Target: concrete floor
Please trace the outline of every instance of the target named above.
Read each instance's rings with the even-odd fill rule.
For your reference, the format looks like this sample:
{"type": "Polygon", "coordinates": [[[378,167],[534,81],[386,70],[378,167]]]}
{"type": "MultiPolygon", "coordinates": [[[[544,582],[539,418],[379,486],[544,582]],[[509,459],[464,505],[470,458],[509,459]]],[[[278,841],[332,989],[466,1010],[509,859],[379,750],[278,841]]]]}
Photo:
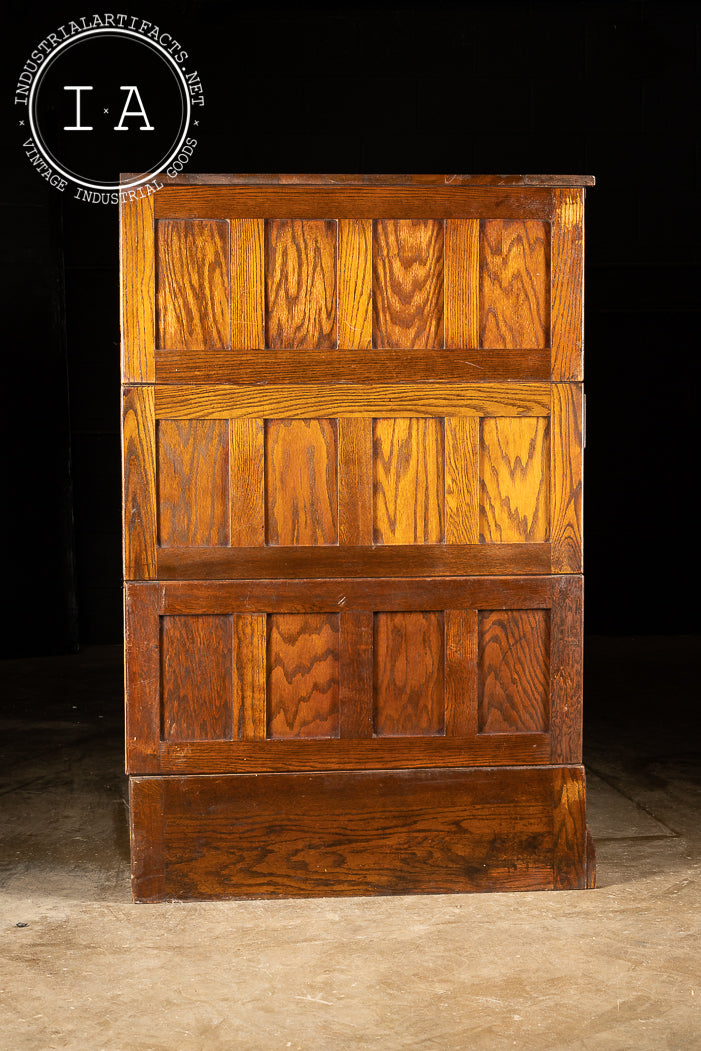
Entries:
{"type": "Polygon", "coordinates": [[[134,906],[130,903],[125,781],[122,771],[121,654],[119,648],[89,649],[77,656],[0,664],[4,714],[0,724],[2,852],[0,856],[0,1049],[11,1051],[174,1051],[402,1049],[656,1049],[701,1049],[701,769],[698,762],[698,638],[590,639],[586,681],[589,822],[598,847],[598,890],[585,892],[442,896],[134,906]]]}

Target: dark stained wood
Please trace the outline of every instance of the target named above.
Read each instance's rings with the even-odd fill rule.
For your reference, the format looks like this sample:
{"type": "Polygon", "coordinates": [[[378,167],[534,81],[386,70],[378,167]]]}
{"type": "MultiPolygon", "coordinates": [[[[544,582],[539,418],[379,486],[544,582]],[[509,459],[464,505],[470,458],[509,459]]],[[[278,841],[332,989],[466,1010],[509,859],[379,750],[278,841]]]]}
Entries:
{"type": "Polygon", "coordinates": [[[336,255],[337,223],[331,220],[274,220],[265,223],[266,340],[269,347],[330,349],[337,345],[336,286],[336,255]]]}
{"type": "Polygon", "coordinates": [[[156,218],[201,219],[274,217],[278,219],[304,220],[325,218],[342,219],[478,219],[551,220],[554,214],[553,193],[549,188],[476,187],[457,184],[428,189],[420,187],[375,187],[353,188],[338,186],[305,187],[301,186],[270,187],[246,186],[174,186],[157,193],[154,198],[156,218]]]}
{"type": "Polygon", "coordinates": [[[232,682],[233,630],[232,617],[228,615],[169,616],[161,619],[160,653],[161,657],[162,739],[173,741],[222,740],[233,739],[233,686],[232,682]]]}
{"type": "Polygon", "coordinates": [[[169,777],[159,782],[163,795],[163,832],[164,888],[138,876],[153,863],[138,825],[144,820],[139,805],[151,778],[135,783],[132,823],[138,852],[135,858],[134,894],[137,901],[164,898],[278,897],[548,889],[585,886],[582,768],[565,771],[571,794],[562,793],[563,771],[551,768],[512,770],[502,769],[327,773],[222,777],[169,777]],[[557,795],[557,825],[553,826],[553,797],[557,795]],[[563,857],[563,843],[571,853],[563,857]]]}
{"type": "Polygon", "coordinates": [[[480,424],[480,540],[484,543],[543,543],[550,538],[550,484],[551,464],[548,421],[542,418],[507,417],[498,419],[481,419],[480,424]]]}
{"type": "Polygon", "coordinates": [[[442,613],[420,612],[377,612],[374,618],[374,662],[375,700],[374,731],[377,736],[412,736],[442,734],[444,730],[444,626],[442,613]]]}
{"type": "Polygon", "coordinates": [[[548,380],[550,376],[550,351],[546,348],[473,348],[468,351],[415,348],[404,348],[397,350],[390,350],[336,349],[331,356],[327,351],[307,349],[302,356],[298,351],[282,349],[219,352],[215,355],[198,351],[156,351],[156,379],[159,384],[261,384],[278,383],[281,375],[293,375],[295,384],[376,383],[479,382],[488,376],[494,382],[512,381],[516,382],[548,380]]]}
{"type": "Polygon", "coordinates": [[[267,676],[268,736],[272,738],[316,738],[337,737],[339,732],[339,627],[337,614],[273,614],[268,617],[267,676]]]}
{"type": "Polygon", "coordinates": [[[190,420],[186,421],[159,420],[157,424],[158,532],[160,547],[181,546],[203,547],[227,545],[229,536],[229,438],[227,421],[190,420]]]}
{"type": "Polygon", "coordinates": [[[340,613],[339,662],[340,729],[340,737],[347,739],[370,739],[373,734],[373,626],[374,620],[372,611],[347,610],[340,613]]]}
{"type": "Polygon", "coordinates": [[[368,579],[337,578],[329,579],[292,579],[224,581],[163,582],[159,584],[159,611],[161,615],[210,613],[331,612],[343,609],[403,611],[421,610],[474,609],[484,610],[547,609],[551,607],[554,579],[548,576],[510,577],[451,576],[444,578],[379,578],[375,576],[368,579]]]}
{"type": "Polygon", "coordinates": [[[337,449],[338,445],[337,421],[326,419],[267,420],[265,427],[265,464],[267,543],[273,545],[317,545],[336,544],[338,539],[337,449]]]}
{"type": "Polygon", "coordinates": [[[133,778],[129,779],[129,803],[132,893],[135,901],[161,901],[166,894],[164,823],[164,805],[165,781],[159,778],[133,778]]]}
{"type": "Polygon", "coordinates": [[[229,265],[230,259],[229,228],[227,222],[203,220],[183,221],[162,220],[156,223],[156,255],[157,339],[159,348],[213,349],[230,347],[230,286],[229,265]]]}
{"type": "Polygon", "coordinates": [[[126,718],[126,762],[127,774],[158,767],[160,735],[160,672],[158,587],[156,583],[125,584],[124,595],[124,630],[126,718]]]}
{"type": "Polygon", "coordinates": [[[539,609],[528,610],[481,611],[479,615],[479,732],[485,734],[533,732],[547,732],[549,723],[550,667],[550,620],[548,611],[539,609]]]}
{"type": "Polygon", "coordinates": [[[583,379],[583,271],[584,239],[583,220],[584,190],[570,189],[555,190],[555,217],[552,228],[552,378],[556,381],[574,381],[583,379]]]}
{"type": "Polygon", "coordinates": [[[154,392],[152,387],[123,388],[122,401],[122,475],[123,487],[122,498],[123,520],[123,566],[125,579],[150,579],[156,577],[157,521],[155,426],[154,411],[154,392]]]}
{"type": "Polygon", "coordinates": [[[537,221],[503,221],[490,219],[481,223],[480,236],[480,342],[482,346],[521,347],[544,347],[548,345],[550,334],[550,249],[548,224],[537,221]]]}
{"type": "Polygon", "coordinates": [[[339,480],[338,497],[339,543],[342,547],[373,544],[373,435],[372,420],[355,417],[338,419],[338,468],[339,480]]]}
{"type": "Polygon", "coordinates": [[[478,653],[478,631],[479,617],[477,609],[457,610],[453,609],[445,611],[445,732],[447,737],[472,737],[478,733],[479,676],[478,653]]]}
{"type": "Polygon", "coordinates": [[[123,384],[154,382],[155,309],[154,212],[153,197],[123,202],[120,207],[120,275],[121,295],[120,299],[121,347],[121,380],[123,384]]]}
{"type": "Polygon", "coordinates": [[[266,619],[264,615],[233,615],[233,697],[232,714],[233,738],[240,740],[264,740],[266,736],[266,619]]]}
{"type": "Polygon", "coordinates": [[[442,222],[434,220],[377,220],[373,223],[372,276],[373,347],[378,348],[439,348],[443,346],[443,270],[444,230],[442,222]]]}
{"type": "Polygon", "coordinates": [[[392,418],[373,420],[373,470],[374,542],[378,544],[437,544],[444,540],[444,504],[444,442],[443,421],[439,419],[392,418]]]}
{"type": "Polygon", "coordinates": [[[552,631],[550,700],[551,716],[552,762],[565,764],[582,763],[583,637],[583,581],[581,576],[560,576],[553,581],[553,604],[551,616],[552,631]]]}
{"type": "MultiPolygon", "coordinates": [[[[595,185],[595,177],[590,175],[564,174],[440,174],[430,173],[408,174],[378,174],[374,173],[356,174],[318,174],[296,173],[290,174],[188,173],[169,178],[168,185],[185,186],[214,185],[325,186],[331,185],[350,186],[439,186],[443,185],[506,186],[582,187],[595,185]]],[[[128,180],[130,176],[124,175],[121,180],[128,180]]]]}

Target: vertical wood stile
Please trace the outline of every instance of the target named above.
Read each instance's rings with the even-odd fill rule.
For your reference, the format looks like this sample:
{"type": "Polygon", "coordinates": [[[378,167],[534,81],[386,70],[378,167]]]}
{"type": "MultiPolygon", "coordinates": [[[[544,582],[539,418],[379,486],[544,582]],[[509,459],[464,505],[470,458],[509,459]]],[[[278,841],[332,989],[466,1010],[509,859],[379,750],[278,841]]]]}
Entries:
{"type": "Polygon", "coordinates": [[[123,393],[122,451],[123,461],[123,555],[124,575],[126,580],[153,579],[156,575],[157,516],[156,507],[155,409],[153,386],[126,388],[123,393]]]}
{"type": "Polygon", "coordinates": [[[365,739],[373,737],[373,611],[348,610],[340,613],[339,665],[340,738],[365,739]]]}
{"type": "Polygon", "coordinates": [[[479,419],[475,417],[446,417],[445,422],[445,520],[446,544],[473,544],[479,542],[479,419]]]}
{"type": "Polygon", "coordinates": [[[584,239],[583,217],[584,189],[554,189],[555,216],[552,228],[552,330],[551,369],[553,381],[574,381],[583,379],[583,285],[584,239]]]}
{"type": "Polygon", "coordinates": [[[343,219],[338,221],[338,346],[342,349],[369,349],[372,345],[372,219],[343,219]]]}
{"type": "Polygon", "coordinates": [[[230,546],[235,547],[256,547],[265,545],[265,486],[264,421],[260,419],[233,418],[228,421],[229,431],[229,464],[230,546]]]}
{"type": "Polygon", "coordinates": [[[582,384],[552,384],[551,443],[551,529],[552,573],[578,573],[582,571],[582,486],[583,464],[582,419],[582,384]]]}
{"type": "Polygon", "coordinates": [[[478,731],[478,615],[477,610],[447,610],[445,615],[445,732],[447,737],[474,737],[478,731]]]}
{"type": "Polygon", "coordinates": [[[233,738],[240,740],[264,740],[266,736],[266,615],[255,615],[235,614],[233,618],[233,738]]]}
{"type": "Polygon", "coordinates": [[[155,379],[155,260],[154,237],[154,204],[152,196],[136,200],[122,202],[120,210],[121,330],[121,369],[122,383],[153,383],[155,379]]]}
{"type": "Polygon", "coordinates": [[[231,346],[233,350],[261,350],[265,348],[264,224],[264,219],[233,218],[229,220],[230,234],[231,316],[231,346]]]}
{"type": "Polygon", "coordinates": [[[551,722],[550,726],[551,744],[551,763],[556,764],[577,764],[582,762],[582,704],[583,682],[583,581],[581,576],[563,576],[553,578],[553,594],[551,640],[551,672],[550,694],[551,722]]]}
{"type": "Polygon", "coordinates": [[[463,219],[445,221],[444,301],[445,347],[449,349],[467,349],[479,347],[479,220],[463,219]]]}
{"type": "Polygon", "coordinates": [[[373,544],[373,450],[372,419],[359,417],[343,417],[338,420],[338,486],[339,494],[338,522],[339,544],[354,546],[373,544]]]}
{"type": "Polygon", "coordinates": [[[126,764],[128,774],[148,773],[157,768],[160,737],[160,682],[158,584],[153,583],[125,584],[124,598],[125,695],[126,699],[126,764]]]}

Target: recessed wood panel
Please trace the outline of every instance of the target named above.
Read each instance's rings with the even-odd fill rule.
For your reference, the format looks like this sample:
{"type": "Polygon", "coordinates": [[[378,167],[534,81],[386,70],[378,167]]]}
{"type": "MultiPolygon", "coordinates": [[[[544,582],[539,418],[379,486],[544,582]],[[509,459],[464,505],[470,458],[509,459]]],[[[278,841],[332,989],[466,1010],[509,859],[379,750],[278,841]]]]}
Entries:
{"type": "Polygon", "coordinates": [[[264,452],[264,424],[263,420],[233,419],[228,422],[230,447],[229,451],[230,527],[230,543],[232,547],[243,547],[262,546],[265,542],[265,475],[264,452]]]}
{"type": "Polygon", "coordinates": [[[372,346],[372,221],[368,219],[345,219],[339,221],[338,228],[339,242],[338,253],[338,348],[366,350],[372,346]]]}
{"type": "Polygon", "coordinates": [[[550,621],[549,610],[521,610],[481,611],[479,619],[479,733],[505,733],[546,732],[549,719],[550,639],[550,621]]]}
{"type": "Polygon", "coordinates": [[[162,739],[169,741],[231,740],[232,736],[232,617],[225,615],[163,617],[161,621],[161,659],[162,739]]]}
{"type": "Polygon", "coordinates": [[[268,616],[267,665],[267,712],[268,736],[272,738],[309,738],[338,737],[339,731],[339,614],[274,614],[268,616]]]}
{"type": "Polygon", "coordinates": [[[157,267],[156,278],[158,346],[162,348],[205,349],[227,348],[230,344],[229,228],[227,221],[197,220],[161,220],[156,225],[157,267]]]}
{"type": "Polygon", "coordinates": [[[445,313],[445,347],[452,349],[471,349],[479,347],[479,308],[480,304],[479,265],[479,220],[447,220],[445,226],[444,305],[445,313]]]}
{"type": "Polygon", "coordinates": [[[373,343],[376,348],[439,348],[443,346],[443,260],[444,234],[442,221],[432,219],[375,220],[373,226],[373,343]]]}
{"type": "Polygon", "coordinates": [[[440,543],[444,537],[444,442],[443,421],[439,419],[394,418],[373,420],[373,477],[374,541],[378,544],[421,544],[440,543]]]}
{"type": "Polygon", "coordinates": [[[550,338],[550,245],[549,224],[538,220],[510,221],[491,219],[482,222],[480,232],[480,338],[482,347],[539,348],[547,346],[550,338]]]}
{"type": "Polygon", "coordinates": [[[442,612],[377,612],[374,618],[375,735],[380,736],[413,736],[443,734],[444,730],[444,619],[442,612]]]}
{"type": "Polygon", "coordinates": [[[337,345],[336,222],[332,220],[267,220],[265,226],[266,319],[267,345],[272,348],[332,348],[337,345]]]}
{"type": "Polygon", "coordinates": [[[157,424],[157,453],[159,541],[161,546],[219,546],[228,543],[228,468],[229,458],[227,421],[184,421],[160,420],[157,424]]]}
{"type": "Polygon", "coordinates": [[[265,327],[264,323],[265,303],[264,262],[264,223],[262,219],[245,218],[230,220],[231,257],[231,347],[235,350],[261,350],[265,345],[265,327]]]}
{"type": "Polygon", "coordinates": [[[337,523],[338,498],[337,491],[337,420],[315,419],[311,420],[268,420],[265,424],[267,540],[269,544],[286,546],[302,545],[334,544],[338,541],[337,523]]]}
{"type": "Polygon", "coordinates": [[[547,541],[549,536],[550,468],[549,427],[548,420],[540,417],[504,417],[480,420],[480,541],[495,543],[535,543],[547,541]]]}

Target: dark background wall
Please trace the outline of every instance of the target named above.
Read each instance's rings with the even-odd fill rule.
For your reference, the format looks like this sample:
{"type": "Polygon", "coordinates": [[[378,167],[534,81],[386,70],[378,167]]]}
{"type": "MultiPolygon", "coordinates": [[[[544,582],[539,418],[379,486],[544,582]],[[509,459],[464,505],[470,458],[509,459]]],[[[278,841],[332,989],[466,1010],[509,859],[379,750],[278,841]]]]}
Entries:
{"type": "MultiPolygon", "coordinates": [[[[186,45],[203,80],[206,99],[192,171],[563,172],[595,174],[598,186],[587,193],[586,310],[588,429],[585,496],[585,556],[588,632],[605,634],[682,633],[699,630],[693,575],[696,571],[699,349],[699,79],[701,44],[697,3],[438,3],[375,9],[365,4],[302,8],[260,4],[243,13],[233,4],[173,1],[119,5],[119,11],[156,22],[186,45]]],[[[119,641],[121,629],[117,208],[81,204],[46,187],[23,156],[16,114],[10,102],[2,196],[4,317],[3,478],[2,545],[6,610],[12,614],[2,640],[5,655],[57,653],[85,643],[119,641]]],[[[84,10],[60,3],[41,16],[29,5],[15,17],[4,82],[8,102],[22,64],[36,42],[84,10]]]]}

